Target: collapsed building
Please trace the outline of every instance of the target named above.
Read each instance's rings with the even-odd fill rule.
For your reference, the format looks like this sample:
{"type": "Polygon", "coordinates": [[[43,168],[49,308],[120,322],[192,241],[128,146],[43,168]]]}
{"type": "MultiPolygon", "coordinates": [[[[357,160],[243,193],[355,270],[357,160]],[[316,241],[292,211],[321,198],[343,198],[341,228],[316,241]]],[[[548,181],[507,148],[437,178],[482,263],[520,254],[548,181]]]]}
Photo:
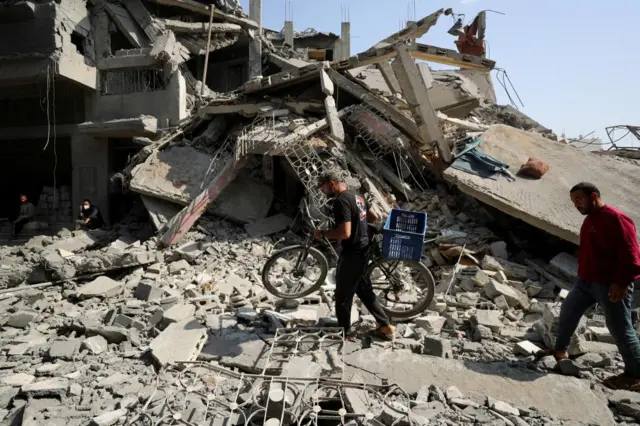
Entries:
{"type": "MultiPolygon", "coordinates": [[[[350,47],[350,22],[342,22],[340,35],[310,30],[295,32],[290,20],[279,33],[261,26],[261,0],[251,0],[247,16],[234,0],[203,2],[188,0],[5,1],[0,10],[0,35],[11,41],[0,56],[0,98],[9,118],[0,123],[0,162],[4,180],[0,217],[10,215],[11,201],[22,191],[38,202],[38,228],[31,238],[0,249],[0,419],[11,424],[286,424],[444,424],[487,423],[539,425],[573,423],[612,425],[640,419],[639,400],[625,393],[601,394],[595,380],[620,370],[619,357],[599,310],[583,320],[570,349],[578,361],[558,362],[541,354],[555,339],[560,301],[578,272],[571,252],[581,222],[566,195],[578,180],[594,181],[610,201],[639,221],[636,159],[582,152],[560,141],[551,131],[512,107],[498,105],[490,73],[497,63],[481,55],[417,42],[452,11],[441,9],[353,56],[350,47]],[[382,217],[393,208],[427,211],[431,238],[422,258],[437,278],[436,296],[425,313],[397,326],[399,337],[391,343],[367,338],[358,343],[345,342],[341,331],[332,327],[334,283],[328,278],[320,293],[297,300],[278,300],[261,286],[260,268],[270,253],[291,238],[300,200],[306,196],[317,214],[328,214],[328,200],[316,187],[316,178],[329,169],[343,172],[349,186],[364,193],[382,217]],[[72,232],[66,229],[83,197],[101,206],[112,226],[104,230],[72,232]],[[532,156],[551,166],[538,180],[514,172],[532,156]],[[520,227],[545,237],[544,250],[532,255],[517,234],[520,227]],[[432,71],[427,62],[449,65],[450,70],[432,71]]],[[[351,313],[362,330],[372,323],[371,315],[360,305],[351,313]]]]}

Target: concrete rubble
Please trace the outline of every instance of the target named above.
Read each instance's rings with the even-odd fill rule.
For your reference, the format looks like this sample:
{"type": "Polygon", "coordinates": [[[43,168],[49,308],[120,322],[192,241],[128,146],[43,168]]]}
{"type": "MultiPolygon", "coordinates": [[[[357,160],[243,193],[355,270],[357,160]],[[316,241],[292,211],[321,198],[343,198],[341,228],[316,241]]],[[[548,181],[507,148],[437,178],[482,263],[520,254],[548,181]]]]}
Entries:
{"type": "Polygon", "coordinates": [[[490,72],[497,64],[491,60],[414,42],[436,24],[442,9],[362,52],[351,56],[347,22],[340,36],[311,30],[301,33],[286,24],[284,35],[261,27],[260,2],[252,0],[248,16],[235,0],[159,0],[153,1],[94,1],[90,21],[95,64],[104,74],[102,107],[107,113],[76,126],[80,135],[105,138],[132,138],[139,148],[117,175],[123,194],[140,202],[108,230],[74,231],[64,229],[54,235],[36,235],[23,243],[0,247],[0,423],[59,425],[168,424],[175,419],[187,424],[300,424],[335,412],[343,424],[503,424],[508,425],[633,424],[640,419],[640,400],[636,394],[603,390],[599,380],[622,372],[622,362],[598,308],[587,313],[570,345],[571,361],[557,363],[547,352],[555,342],[561,301],[577,274],[574,252],[580,215],[573,211],[566,192],[578,175],[594,182],[635,219],[638,198],[633,192],[638,163],[577,151],[558,142],[551,131],[513,108],[497,105],[490,72]],[[387,343],[365,333],[376,324],[368,311],[356,301],[352,314],[357,340],[352,343],[333,327],[335,277],[329,274],[320,292],[294,300],[277,299],[263,288],[261,268],[273,251],[300,241],[299,202],[305,196],[314,213],[329,215],[328,200],[316,187],[316,179],[329,168],[342,170],[350,187],[363,193],[375,211],[384,217],[392,208],[428,212],[428,230],[422,261],[434,275],[437,291],[428,309],[413,318],[397,322],[397,338],[387,343]],[[482,178],[450,166],[461,152],[460,144],[478,138],[481,149],[516,168],[531,155],[551,161],[552,169],[539,181],[482,178]],[[118,100],[110,75],[140,66],[163,71],[164,79],[151,103],[118,100]],[[226,49],[243,47],[248,51],[248,80],[237,82],[226,49]],[[218,77],[197,79],[185,62],[206,56],[218,77]],[[459,69],[436,71],[418,60],[447,64],[459,69]],[[114,49],[116,30],[131,48],[114,49]]]}

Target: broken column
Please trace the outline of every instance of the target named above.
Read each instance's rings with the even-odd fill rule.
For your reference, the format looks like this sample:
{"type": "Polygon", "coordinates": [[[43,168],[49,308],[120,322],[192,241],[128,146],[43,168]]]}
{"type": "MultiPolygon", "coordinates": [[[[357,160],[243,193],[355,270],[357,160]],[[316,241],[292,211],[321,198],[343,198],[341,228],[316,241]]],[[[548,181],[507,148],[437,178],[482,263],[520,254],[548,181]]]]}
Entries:
{"type": "Polygon", "coordinates": [[[444,162],[449,163],[453,160],[448,144],[443,134],[435,111],[432,106],[427,92],[427,88],[430,82],[424,80],[428,70],[423,68],[419,70],[407,47],[408,46],[400,45],[396,47],[397,56],[392,66],[397,78],[404,97],[408,103],[417,126],[423,143],[429,146],[432,144],[436,144],[441,158],[444,162]]]}
{"type": "Polygon", "coordinates": [[[250,78],[254,78],[262,75],[262,0],[250,0],[249,13],[251,19],[258,23],[258,29],[254,31],[253,38],[249,46],[249,66],[250,78]]]}
{"type": "Polygon", "coordinates": [[[294,32],[293,21],[285,21],[284,30],[284,35],[285,43],[293,49],[294,45],[294,32]]]}
{"type": "Polygon", "coordinates": [[[340,60],[347,60],[350,56],[350,22],[342,22],[341,25],[340,48],[340,53],[341,55],[340,60]]]}
{"type": "Polygon", "coordinates": [[[323,92],[326,96],[324,103],[327,115],[327,119],[329,124],[331,136],[336,142],[344,142],[345,134],[343,125],[339,117],[337,107],[333,97],[334,89],[334,84],[324,69],[320,71],[321,83],[321,87],[323,92]]]}

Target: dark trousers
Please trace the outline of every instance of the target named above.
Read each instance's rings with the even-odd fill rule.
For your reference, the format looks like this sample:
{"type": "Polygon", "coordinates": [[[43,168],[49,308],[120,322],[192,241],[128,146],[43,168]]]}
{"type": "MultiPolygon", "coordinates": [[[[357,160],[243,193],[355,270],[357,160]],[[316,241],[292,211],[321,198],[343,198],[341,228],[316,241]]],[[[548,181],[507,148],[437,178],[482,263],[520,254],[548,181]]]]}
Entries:
{"type": "Polygon", "coordinates": [[[13,229],[13,235],[14,237],[19,235],[22,231],[23,227],[28,223],[32,222],[33,218],[24,218],[18,220],[14,222],[13,229]]]}
{"type": "Polygon", "coordinates": [[[358,296],[368,310],[375,318],[379,325],[384,326],[391,324],[389,319],[383,310],[374,293],[372,285],[370,281],[364,279],[365,269],[367,265],[368,257],[368,253],[342,253],[338,261],[336,272],[335,310],[339,326],[344,328],[346,334],[349,330],[350,326],[352,304],[354,295],[358,296]]]}
{"type": "Polygon", "coordinates": [[[609,287],[598,283],[581,280],[577,281],[562,304],[558,327],[558,332],[555,349],[566,351],[570,343],[571,338],[577,327],[583,314],[596,303],[601,306],[605,314],[606,326],[614,339],[625,364],[625,375],[632,377],[640,378],[640,343],[631,320],[633,286],[630,287],[629,294],[621,301],[614,303],[610,301],[608,295],[609,287]]]}

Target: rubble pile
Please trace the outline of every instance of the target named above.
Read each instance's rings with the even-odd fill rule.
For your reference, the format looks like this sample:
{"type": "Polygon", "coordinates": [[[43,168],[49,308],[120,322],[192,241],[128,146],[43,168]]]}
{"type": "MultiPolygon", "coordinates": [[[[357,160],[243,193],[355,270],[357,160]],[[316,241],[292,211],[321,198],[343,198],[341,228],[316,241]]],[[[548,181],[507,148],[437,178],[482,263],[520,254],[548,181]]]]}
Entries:
{"type": "MultiPolygon", "coordinates": [[[[498,106],[488,73],[496,62],[411,41],[423,35],[444,11],[434,13],[358,55],[341,60],[314,62],[289,46],[275,47],[276,36],[259,33],[261,26],[244,15],[235,0],[215,0],[216,10],[193,0],[159,0],[157,17],[136,0],[122,2],[152,43],[135,54],[103,57],[108,69],[153,57],[186,80],[192,113],[170,128],[136,133],[136,141],[144,146],[114,179],[146,208],[144,220],[134,214],[111,230],[60,232],[54,236],[36,236],[22,246],[0,247],[0,418],[6,424],[97,425],[128,424],[300,424],[330,415],[351,426],[373,420],[385,425],[424,424],[503,424],[508,425],[631,424],[640,419],[640,400],[632,393],[603,391],[598,380],[622,371],[621,360],[599,310],[588,313],[571,343],[571,359],[557,362],[546,353],[554,344],[560,305],[577,274],[576,259],[569,253],[552,253],[539,260],[513,241],[514,229],[502,235],[493,231],[487,198],[462,193],[446,184],[442,170],[467,152],[483,132],[526,130],[516,135],[556,145],[552,132],[511,107],[498,106]],[[316,187],[317,178],[326,170],[342,171],[350,188],[363,192],[373,208],[383,218],[394,208],[428,212],[428,231],[422,260],[436,278],[435,297],[426,311],[397,325],[396,340],[382,342],[365,332],[376,325],[371,315],[356,301],[352,314],[358,341],[347,341],[335,328],[333,269],[319,292],[294,300],[280,300],[265,290],[260,273],[267,258],[276,250],[301,239],[296,218],[303,197],[318,215],[330,216],[329,200],[316,187]],[[184,63],[187,57],[232,46],[243,37],[263,50],[257,58],[262,72],[229,93],[216,93],[195,79],[184,63]],[[461,70],[433,71],[417,58],[461,66],[461,70]],[[214,47],[203,45],[210,29],[214,47]],[[211,26],[203,21],[210,12],[216,21],[211,26]],[[164,18],[180,10],[180,19],[164,18]]],[[[121,17],[122,6],[97,1],[98,12],[121,17]]],[[[573,238],[572,230],[563,229],[565,241],[573,238]]],[[[544,180],[561,168],[555,164],[544,180]]]]}

